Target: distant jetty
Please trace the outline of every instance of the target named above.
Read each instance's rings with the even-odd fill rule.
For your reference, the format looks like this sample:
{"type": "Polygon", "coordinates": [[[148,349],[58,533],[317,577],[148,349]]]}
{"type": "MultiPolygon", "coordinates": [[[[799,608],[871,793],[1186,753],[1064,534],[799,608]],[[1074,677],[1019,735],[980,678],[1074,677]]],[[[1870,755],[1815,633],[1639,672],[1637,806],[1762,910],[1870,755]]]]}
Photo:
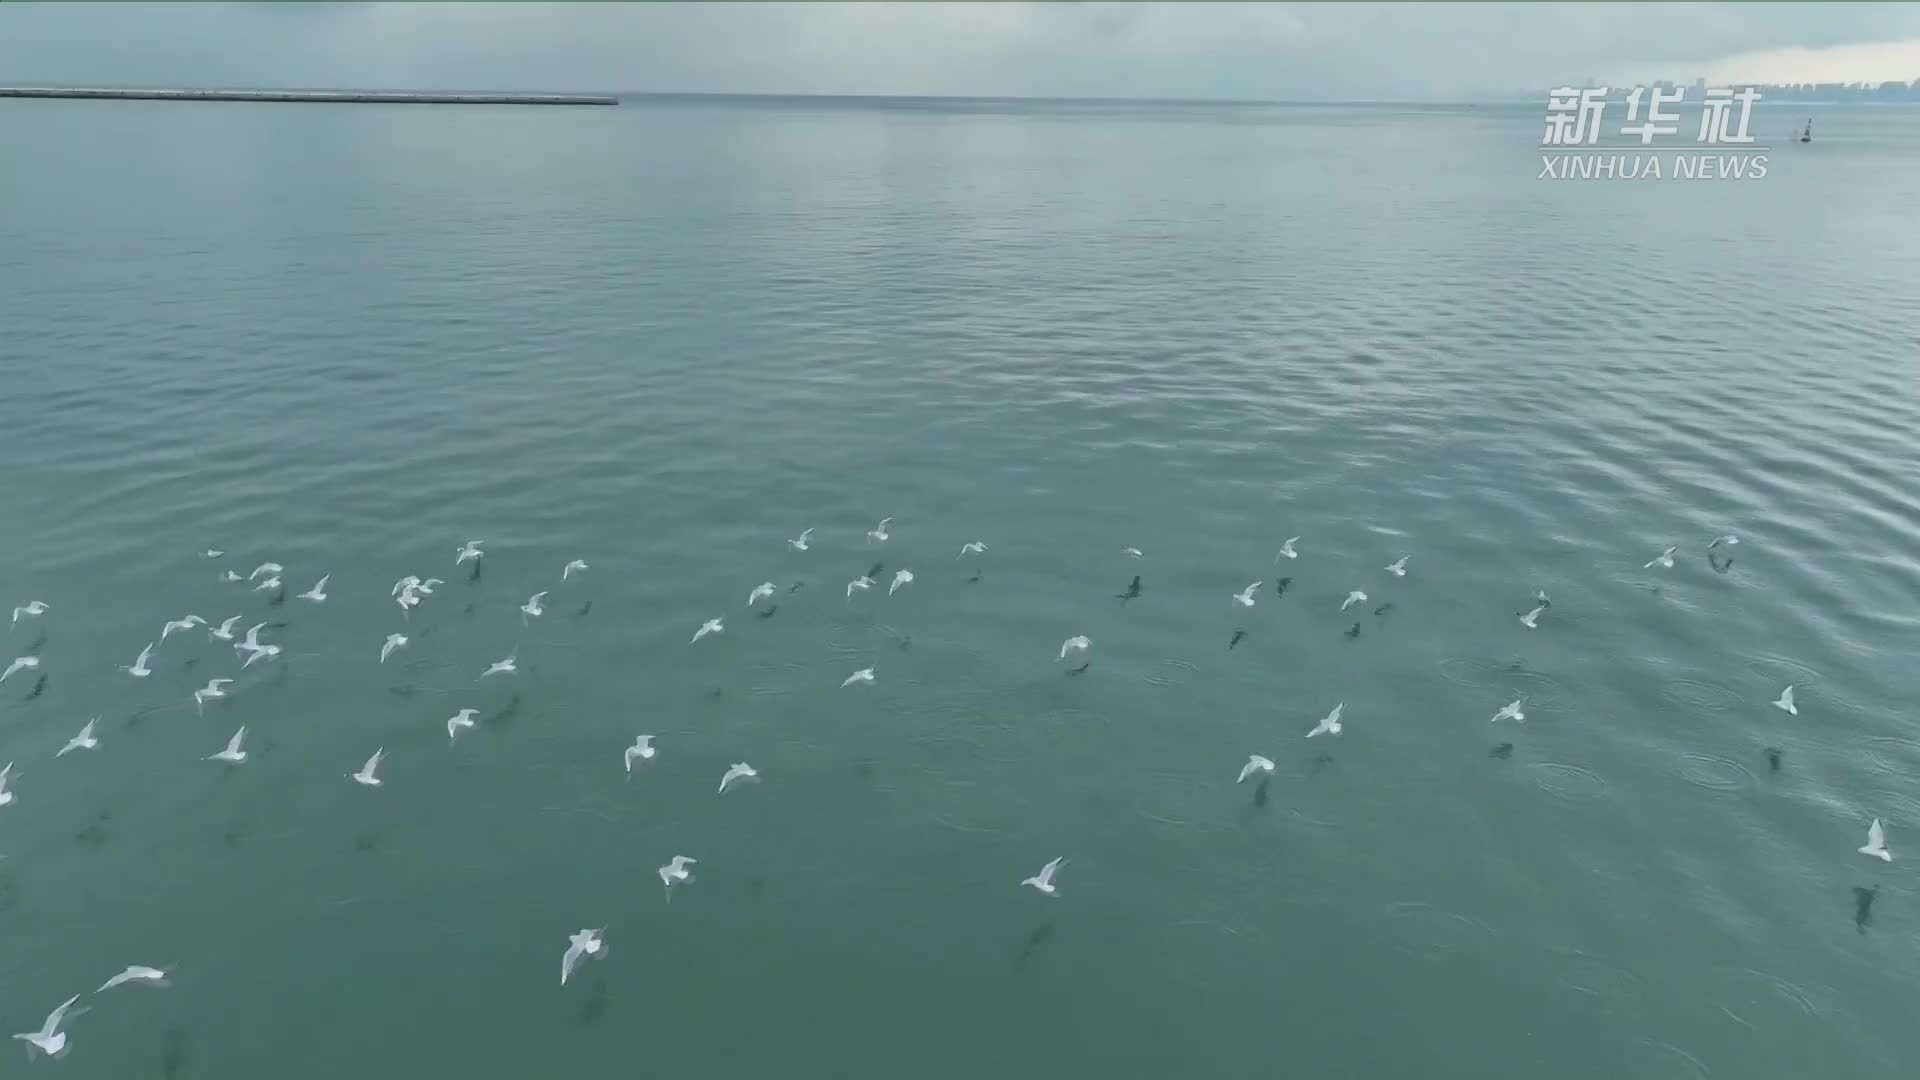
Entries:
{"type": "Polygon", "coordinates": [[[146,100],[329,103],[377,103],[420,104],[613,106],[620,102],[615,96],[556,94],[460,93],[271,90],[126,89],[0,87],[0,98],[146,100]]]}

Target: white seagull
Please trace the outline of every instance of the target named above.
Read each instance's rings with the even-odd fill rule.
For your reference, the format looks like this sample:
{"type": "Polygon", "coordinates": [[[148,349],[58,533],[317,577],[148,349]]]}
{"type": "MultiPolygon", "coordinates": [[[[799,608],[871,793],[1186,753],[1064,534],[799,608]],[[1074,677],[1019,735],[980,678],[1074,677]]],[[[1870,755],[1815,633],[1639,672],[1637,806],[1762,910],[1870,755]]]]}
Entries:
{"type": "Polygon", "coordinates": [[[50,609],[44,601],[33,600],[24,605],[12,609],[12,622],[17,623],[23,615],[38,617],[50,609]]]}
{"type": "Polygon", "coordinates": [[[273,576],[263,580],[255,586],[253,591],[273,591],[281,588],[282,584],[281,579],[277,576],[273,576]]]}
{"type": "Polygon", "coordinates": [[[542,591],[532,595],[520,608],[523,613],[523,624],[531,617],[539,617],[544,614],[542,602],[548,592],[542,591]]]}
{"type": "Polygon", "coordinates": [[[637,736],[633,744],[625,748],[623,752],[623,763],[628,776],[632,774],[635,759],[650,760],[655,756],[656,750],[652,744],[654,736],[650,735],[637,736]]]}
{"type": "Polygon", "coordinates": [[[787,543],[795,550],[804,552],[809,550],[809,539],[814,529],[808,528],[801,533],[798,537],[789,539],[787,543]]]}
{"type": "Polygon", "coordinates": [[[751,590],[747,599],[746,606],[752,607],[759,599],[773,596],[775,592],[775,586],[770,582],[764,582],[751,590]]]}
{"type": "Polygon", "coordinates": [[[1797,709],[1794,698],[1794,686],[1790,684],[1772,704],[1790,714],[1797,716],[1797,709]]]}
{"type": "Polygon", "coordinates": [[[1122,549],[1122,554],[1130,558],[1144,558],[1143,552],[1136,547],[1128,546],[1122,549]]]}
{"type": "Polygon", "coordinates": [[[206,621],[198,616],[191,614],[181,619],[168,621],[163,626],[161,641],[164,642],[174,631],[181,631],[207,625],[206,621]]]}
{"type": "Polygon", "coordinates": [[[0,806],[8,805],[15,800],[14,794],[6,788],[11,779],[14,762],[9,762],[6,766],[0,769],[0,806]]]}
{"type": "Polygon", "coordinates": [[[891,596],[903,586],[914,581],[914,576],[910,570],[902,569],[895,572],[887,594],[891,596]]]}
{"type": "Polygon", "coordinates": [[[383,644],[380,651],[380,661],[383,665],[388,658],[395,650],[405,647],[409,644],[409,639],[404,635],[394,633],[388,635],[383,644]]]}
{"type": "Polygon", "coordinates": [[[1396,576],[1404,577],[1406,573],[1406,565],[1411,556],[1403,556],[1394,562],[1387,565],[1384,569],[1388,572],[1396,576]]]}
{"type": "Polygon", "coordinates": [[[1860,853],[1879,858],[1884,861],[1890,862],[1894,859],[1886,844],[1885,832],[1881,820],[1876,817],[1869,826],[1867,844],[1857,849],[1860,853]]]}
{"type": "Polygon", "coordinates": [[[1341,702],[1309,732],[1307,737],[1313,737],[1324,734],[1338,735],[1343,731],[1342,718],[1345,703],[1341,702]]]}
{"type": "Polygon", "coordinates": [[[68,741],[61,750],[56,753],[56,758],[74,750],[91,750],[98,747],[98,739],[93,735],[98,718],[88,720],[78,734],[68,741]]]}
{"type": "Polygon", "coordinates": [[[477,540],[468,540],[456,553],[456,566],[460,565],[467,561],[481,558],[484,554],[480,547],[485,541],[477,540]]]}
{"type": "Polygon", "coordinates": [[[858,683],[873,683],[875,679],[875,668],[870,666],[856,671],[847,677],[841,684],[842,688],[858,683]]]}
{"type": "Polygon", "coordinates": [[[561,984],[563,987],[583,957],[601,954],[604,948],[602,936],[604,928],[598,929],[583,929],[569,936],[569,946],[563,955],[561,973],[561,984]]]}
{"type": "Polygon", "coordinates": [[[205,559],[216,559],[225,555],[225,551],[211,548],[201,552],[201,557],[205,559]]]}
{"type": "Polygon", "coordinates": [[[383,782],[374,773],[384,757],[384,747],[376,750],[357,772],[349,774],[349,778],[364,786],[374,787],[381,786],[383,782]]]}
{"type": "Polygon", "coordinates": [[[589,569],[588,563],[580,559],[574,559],[566,563],[563,569],[563,581],[567,580],[575,572],[585,571],[589,569]]]}
{"type": "Polygon", "coordinates": [[[1741,542],[1737,536],[1729,534],[1720,536],[1716,538],[1708,544],[1708,549],[1711,550],[1717,548],[1722,545],[1736,545],[1741,542]]]}
{"type": "Polygon", "coordinates": [[[672,886],[676,882],[692,882],[693,876],[685,867],[697,864],[697,859],[681,855],[675,855],[669,863],[658,868],[658,875],[662,881],[667,900],[670,904],[672,886]]]}
{"type": "Polygon", "coordinates": [[[1256,593],[1265,582],[1258,581],[1251,584],[1240,592],[1233,595],[1232,599],[1238,605],[1248,607],[1254,606],[1256,593]]]}
{"type": "Polygon", "coordinates": [[[248,575],[247,580],[252,581],[264,574],[269,575],[276,575],[284,571],[284,567],[277,563],[267,562],[258,566],[248,575]]]}
{"type": "Polygon", "coordinates": [[[759,773],[749,764],[743,762],[731,765],[724,773],[718,789],[718,793],[724,793],[735,780],[753,780],[758,778],[759,773]]]}
{"type": "Polygon", "coordinates": [[[511,674],[517,672],[516,662],[518,653],[510,655],[502,660],[494,662],[479,678],[484,678],[496,674],[511,674]]]}
{"type": "Polygon", "coordinates": [[[161,989],[168,985],[168,971],[141,965],[130,965],[122,972],[113,976],[102,985],[95,993],[101,993],[119,986],[131,983],[144,983],[161,989]]]}
{"type": "Polygon", "coordinates": [[[215,640],[234,641],[234,629],[244,616],[236,615],[225,620],[216,628],[209,631],[209,640],[215,640]]]}
{"type": "Polygon", "coordinates": [[[245,580],[233,570],[228,569],[221,572],[220,580],[229,583],[237,583],[245,580]]]}
{"type": "Polygon", "coordinates": [[[1057,896],[1057,888],[1054,883],[1054,879],[1065,861],[1065,857],[1058,857],[1048,862],[1036,875],[1024,879],[1020,884],[1029,885],[1049,896],[1057,896]]]}
{"type": "Polygon", "coordinates": [[[446,727],[449,737],[450,743],[456,740],[459,730],[473,728],[475,724],[474,718],[477,714],[477,710],[472,708],[464,708],[446,721],[446,727]]]}
{"type": "Polygon", "coordinates": [[[1257,772],[1272,774],[1275,770],[1275,762],[1263,756],[1255,754],[1250,756],[1237,777],[1236,783],[1244,782],[1247,778],[1257,772]]]}
{"type": "Polygon", "coordinates": [[[278,656],[282,649],[277,645],[250,645],[244,642],[236,646],[237,650],[246,651],[248,655],[242,666],[243,670],[256,661],[264,658],[271,659],[278,656]]]}
{"type": "Polygon", "coordinates": [[[318,603],[324,602],[328,597],[324,590],[330,578],[330,574],[322,577],[314,586],[304,593],[298,594],[298,598],[318,603]]]}
{"type": "Polygon", "coordinates": [[[846,596],[849,602],[853,591],[870,589],[875,584],[872,578],[863,575],[849,582],[846,588],[846,596]]]}
{"type": "Polygon", "coordinates": [[[244,763],[247,759],[247,752],[241,748],[247,729],[243,724],[231,737],[222,751],[210,756],[205,760],[214,760],[228,762],[236,765],[244,763]]]}
{"type": "Polygon", "coordinates": [[[147,665],[154,648],[154,644],[150,642],[139,654],[134,664],[123,668],[133,677],[143,678],[151,675],[151,670],[147,665]]]}
{"type": "Polygon", "coordinates": [[[716,618],[705,621],[688,643],[693,643],[710,634],[724,632],[723,619],[716,618]]]}
{"type": "Polygon", "coordinates": [[[68,1037],[66,1032],[58,1030],[61,1024],[70,1017],[76,1017],[87,1011],[86,1007],[73,1008],[80,995],[75,995],[59,1006],[48,1015],[41,1029],[35,1032],[17,1034],[13,1037],[28,1043],[30,1058],[34,1049],[53,1057],[58,1057],[65,1051],[68,1037]]]}
{"type": "Polygon", "coordinates": [[[1677,545],[1667,547],[1661,554],[1643,565],[1643,569],[1652,568],[1657,565],[1666,568],[1671,568],[1674,564],[1673,556],[1678,550],[1677,545]]]}
{"type": "Polygon", "coordinates": [[[1522,708],[1524,699],[1518,699],[1502,707],[1490,717],[1490,722],[1496,722],[1509,719],[1517,721],[1525,721],[1525,715],[1522,708]]]}
{"type": "Polygon", "coordinates": [[[38,669],[41,663],[37,656],[22,656],[14,659],[3,672],[0,672],[0,683],[4,682],[7,678],[19,671],[38,669]]]}
{"type": "Polygon", "coordinates": [[[1348,593],[1341,606],[1340,610],[1343,612],[1356,604],[1365,602],[1368,598],[1364,592],[1357,590],[1353,590],[1348,593]]]}
{"type": "Polygon", "coordinates": [[[1547,606],[1542,604],[1519,616],[1519,621],[1529,629],[1536,629],[1539,616],[1547,610],[1547,606]]]}
{"type": "Polygon", "coordinates": [[[874,529],[868,531],[867,535],[869,542],[885,542],[890,538],[890,534],[886,531],[887,527],[893,519],[888,517],[881,520],[874,529]]]}
{"type": "Polygon", "coordinates": [[[193,697],[196,703],[196,708],[203,714],[205,700],[226,698],[224,686],[230,684],[235,680],[228,678],[212,678],[206,686],[193,692],[193,697]]]}
{"type": "Polygon", "coordinates": [[[421,579],[414,575],[409,575],[398,580],[390,591],[391,596],[399,596],[404,593],[410,592],[416,589],[422,584],[421,579]]]}
{"type": "Polygon", "coordinates": [[[1077,650],[1082,651],[1090,649],[1090,639],[1083,635],[1077,635],[1064,640],[1060,648],[1057,660],[1064,660],[1069,652],[1077,650]]]}
{"type": "Polygon", "coordinates": [[[1281,547],[1277,553],[1274,561],[1277,565],[1280,558],[1296,559],[1298,555],[1293,546],[1302,538],[1297,536],[1288,539],[1281,547]]]}
{"type": "Polygon", "coordinates": [[[969,554],[979,554],[984,553],[987,549],[985,543],[978,541],[972,541],[963,545],[957,558],[963,557],[969,554]]]}

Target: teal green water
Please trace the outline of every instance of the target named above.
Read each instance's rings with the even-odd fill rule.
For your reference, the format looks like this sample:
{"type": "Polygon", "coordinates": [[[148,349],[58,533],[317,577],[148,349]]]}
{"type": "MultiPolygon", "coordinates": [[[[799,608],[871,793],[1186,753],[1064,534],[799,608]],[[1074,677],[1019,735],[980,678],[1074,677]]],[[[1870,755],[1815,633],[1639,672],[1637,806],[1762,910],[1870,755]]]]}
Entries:
{"type": "Polygon", "coordinates": [[[0,192],[0,607],[45,600],[0,649],[43,659],[0,687],[0,759],[17,763],[0,826],[0,1026],[19,1032],[129,963],[178,967],[170,990],[111,990],[70,1024],[72,1077],[984,1076],[1895,1077],[1916,1057],[1920,738],[1912,731],[1920,589],[1920,114],[1834,108],[1757,183],[1538,182],[1539,111],[664,100],[607,110],[4,102],[0,192]],[[200,629],[162,643],[144,681],[116,669],[186,613],[280,622],[281,658],[246,669],[200,629]],[[604,924],[609,953],[558,985],[568,933],[604,924]],[[388,590],[404,574],[451,578],[404,621],[388,590]],[[216,575],[285,563],[284,606],[216,575]],[[668,905],[654,869],[676,853],[700,860],[668,905]],[[245,723],[251,759],[234,770],[203,760],[245,723]],[[1278,763],[1263,797],[1233,779],[1254,752],[1278,763]],[[1054,856],[1068,858],[1053,899],[1019,885],[1054,856]],[[620,749],[646,732],[659,754],[627,780],[620,749]],[[452,566],[467,538],[488,542],[478,582],[452,566]],[[1072,634],[1093,640],[1083,676],[1054,659],[1072,634]],[[239,680],[199,716],[189,693],[216,675],[239,680]],[[1878,816],[1899,862],[1856,854],[1878,816]],[[1740,535],[1728,573],[1708,567],[1706,540],[1740,535]],[[1537,631],[1515,621],[1537,587],[1554,598],[1537,631]],[[344,778],[383,745],[382,788],[344,778]],[[883,587],[846,599],[845,582],[880,561],[883,587]],[[464,706],[483,720],[450,747],[443,722],[464,706]],[[95,715],[99,749],[53,757],[95,715]],[[761,580],[779,586],[772,618],[744,607],[761,580]],[[518,676],[477,681],[486,664],[518,648],[518,676]],[[1853,889],[1879,886],[1870,924],[1856,927],[1853,889]],[[763,781],[715,795],[732,761],[763,781]],[[1345,733],[1303,737],[1339,701],[1345,733]],[[516,606],[542,589],[548,613],[525,627],[516,606]],[[413,641],[382,666],[381,640],[403,629],[413,641]],[[1486,719],[1524,695],[1524,725],[1486,719]],[[292,597],[330,573],[324,606],[292,597]],[[1794,682],[1798,718],[1768,705],[1794,682]]]}

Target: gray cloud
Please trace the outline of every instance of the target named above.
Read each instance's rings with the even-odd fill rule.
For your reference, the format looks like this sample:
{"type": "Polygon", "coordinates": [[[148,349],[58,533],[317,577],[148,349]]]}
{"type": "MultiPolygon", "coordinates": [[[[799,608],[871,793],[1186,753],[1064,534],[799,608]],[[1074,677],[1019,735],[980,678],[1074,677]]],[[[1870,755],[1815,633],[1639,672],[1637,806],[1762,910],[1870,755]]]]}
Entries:
{"type": "Polygon", "coordinates": [[[0,3],[0,72],[11,82],[110,85],[303,86],[1088,96],[1386,99],[1441,99],[1508,93],[1620,72],[1667,70],[1676,78],[1731,55],[1920,39],[1920,6],[1883,4],[1067,4],[42,4],[0,3]]]}

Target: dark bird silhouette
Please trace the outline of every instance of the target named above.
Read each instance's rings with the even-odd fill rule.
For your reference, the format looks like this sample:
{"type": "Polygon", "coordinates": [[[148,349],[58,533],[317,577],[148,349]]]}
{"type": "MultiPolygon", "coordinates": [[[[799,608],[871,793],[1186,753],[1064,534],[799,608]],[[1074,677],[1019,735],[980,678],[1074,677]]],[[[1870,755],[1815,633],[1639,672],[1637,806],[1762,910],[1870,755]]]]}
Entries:
{"type": "Polygon", "coordinates": [[[1247,632],[1242,629],[1236,629],[1233,634],[1228,647],[1231,650],[1236,647],[1239,642],[1247,637],[1247,632]]]}
{"type": "Polygon", "coordinates": [[[1854,887],[1853,891],[1856,909],[1855,918],[1857,932],[1864,935],[1871,920],[1871,910],[1880,888],[1877,883],[1870,888],[1854,887]]]}
{"type": "Polygon", "coordinates": [[[1770,772],[1776,774],[1780,771],[1783,754],[1781,749],[1774,747],[1768,747],[1763,751],[1770,767],[1770,772]]]}
{"type": "Polygon", "coordinates": [[[286,591],[282,587],[269,602],[269,606],[276,607],[283,605],[286,598],[286,591]]]}
{"type": "Polygon", "coordinates": [[[1350,639],[1356,639],[1361,633],[1361,624],[1356,622],[1345,632],[1345,636],[1350,639]]]}
{"type": "Polygon", "coordinates": [[[805,582],[803,580],[795,583],[789,588],[789,594],[797,592],[804,586],[805,582]]]}
{"type": "Polygon", "coordinates": [[[965,584],[976,584],[980,582],[981,578],[981,575],[977,570],[973,575],[965,579],[965,584]]]}
{"type": "Polygon", "coordinates": [[[1388,602],[1373,610],[1376,617],[1383,617],[1392,611],[1394,606],[1392,602],[1388,602]]]}
{"type": "Polygon", "coordinates": [[[878,581],[883,573],[884,567],[882,562],[875,562],[868,570],[865,576],[878,581]]]}
{"type": "Polygon", "coordinates": [[[1124,593],[1114,595],[1124,603],[1141,595],[1142,589],[1140,576],[1136,575],[1124,593]]]}
{"type": "Polygon", "coordinates": [[[587,599],[576,613],[576,617],[588,615],[592,608],[593,600],[587,599]]]}
{"type": "Polygon", "coordinates": [[[44,673],[39,675],[30,693],[26,696],[24,700],[31,701],[40,697],[44,692],[48,684],[48,676],[44,673]]]}
{"type": "Polygon", "coordinates": [[[1491,748],[1488,753],[1490,757],[1502,760],[1509,759],[1512,755],[1514,748],[1514,744],[1510,742],[1499,744],[1491,748]]]}
{"type": "Polygon", "coordinates": [[[1267,805],[1268,797],[1269,778],[1263,777],[1255,790],[1253,798],[1253,805],[1257,808],[1263,808],[1267,805]]]}
{"type": "Polygon", "coordinates": [[[468,577],[469,582],[478,581],[481,577],[483,559],[473,559],[473,564],[468,577]]]}
{"type": "Polygon", "coordinates": [[[1014,965],[1016,971],[1022,970],[1035,951],[1051,939],[1054,931],[1052,923],[1045,923],[1030,933],[1022,950],[1016,957],[1014,965]]]}
{"type": "Polygon", "coordinates": [[[772,617],[778,611],[778,605],[774,604],[762,610],[757,613],[757,618],[764,620],[772,617]]]}
{"type": "Polygon", "coordinates": [[[1090,665],[1090,661],[1084,663],[1077,668],[1070,669],[1066,672],[1070,676],[1076,676],[1084,673],[1090,665]]]}
{"type": "Polygon", "coordinates": [[[1730,556],[1721,561],[1711,550],[1708,555],[1710,565],[1717,573],[1726,574],[1731,568],[1735,559],[1730,556]]]}
{"type": "Polygon", "coordinates": [[[1293,577],[1283,577],[1276,580],[1275,585],[1275,591],[1277,596],[1284,596],[1287,589],[1293,581],[1293,577]]]}

